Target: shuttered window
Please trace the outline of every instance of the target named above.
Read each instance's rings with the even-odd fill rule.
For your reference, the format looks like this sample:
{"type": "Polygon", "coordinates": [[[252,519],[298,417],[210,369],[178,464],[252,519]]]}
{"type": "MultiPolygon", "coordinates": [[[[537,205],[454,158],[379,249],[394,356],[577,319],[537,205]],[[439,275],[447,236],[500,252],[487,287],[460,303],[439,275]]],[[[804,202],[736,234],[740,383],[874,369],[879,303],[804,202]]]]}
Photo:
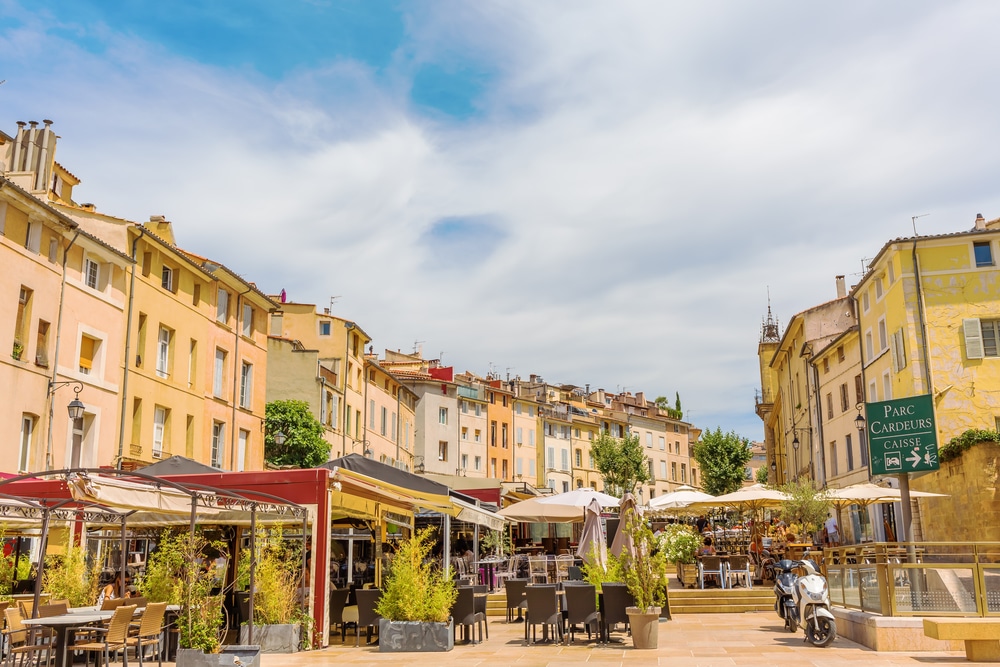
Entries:
{"type": "MultiPolygon", "coordinates": [[[[984,356],[984,345],[983,334],[979,319],[972,318],[963,320],[963,330],[965,341],[966,353],[967,359],[982,359],[984,356]]],[[[994,357],[996,347],[994,338],[994,357]]]]}
{"type": "Polygon", "coordinates": [[[92,370],[97,349],[100,341],[85,335],[81,337],[79,366],[79,372],[85,374],[90,374],[92,370]]]}

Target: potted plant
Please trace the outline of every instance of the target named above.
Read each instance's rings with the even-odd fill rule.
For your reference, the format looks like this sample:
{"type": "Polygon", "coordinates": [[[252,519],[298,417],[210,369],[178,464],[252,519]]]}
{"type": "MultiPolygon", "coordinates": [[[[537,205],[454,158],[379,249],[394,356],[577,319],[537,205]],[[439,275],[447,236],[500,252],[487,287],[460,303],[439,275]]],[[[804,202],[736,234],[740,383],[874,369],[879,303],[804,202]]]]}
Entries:
{"type": "Polygon", "coordinates": [[[12,353],[11,355],[14,360],[20,360],[22,356],[24,351],[24,347],[23,343],[15,339],[13,343],[12,353]]]}
{"type": "Polygon", "coordinates": [[[675,563],[679,581],[686,586],[693,586],[697,581],[696,553],[702,540],[692,527],[685,524],[668,524],[659,537],[659,547],[667,563],[675,563]]]}
{"type": "Polygon", "coordinates": [[[661,611],[661,606],[666,602],[665,591],[667,582],[666,561],[664,554],[656,549],[657,541],[648,525],[636,514],[629,519],[627,529],[634,543],[634,552],[628,549],[622,550],[622,562],[626,586],[629,592],[633,596],[636,606],[627,609],[634,647],[638,649],[656,649],[658,644],[658,621],[661,611]]]}
{"type": "Polygon", "coordinates": [[[381,617],[379,624],[379,652],[426,652],[449,651],[454,647],[453,621],[449,613],[458,595],[453,579],[428,560],[433,544],[433,532],[429,527],[400,542],[392,559],[381,597],[375,609],[381,617]]]}
{"type": "MultiPolygon", "coordinates": [[[[262,653],[292,653],[297,651],[304,635],[302,629],[304,618],[300,603],[302,591],[300,580],[300,571],[302,560],[300,547],[284,540],[281,527],[270,530],[259,530],[255,540],[256,555],[254,571],[253,612],[253,642],[260,645],[262,653]]],[[[249,591],[249,577],[252,553],[249,549],[242,552],[238,565],[237,583],[249,591]]],[[[249,629],[245,623],[240,626],[240,642],[249,643],[249,629]]]]}
{"type": "Polygon", "coordinates": [[[65,555],[51,555],[46,557],[43,573],[43,590],[50,594],[52,599],[66,599],[70,607],[80,607],[94,604],[98,594],[98,577],[95,567],[87,565],[87,554],[82,548],[70,546],[65,555]]]}
{"type": "Polygon", "coordinates": [[[504,558],[507,554],[512,552],[512,546],[510,538],[506,531],[500,530],[489,530],[483,537],[480,543],[483,549],[488,553],[498,558],[504,558]]]}

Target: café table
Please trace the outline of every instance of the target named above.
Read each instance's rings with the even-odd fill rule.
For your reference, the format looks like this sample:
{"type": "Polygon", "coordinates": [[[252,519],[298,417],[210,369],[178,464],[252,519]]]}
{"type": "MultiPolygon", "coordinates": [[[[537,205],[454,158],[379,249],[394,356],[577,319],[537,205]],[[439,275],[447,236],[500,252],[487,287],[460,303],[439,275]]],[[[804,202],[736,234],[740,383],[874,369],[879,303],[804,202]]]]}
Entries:
{"type": "Polygon", "coordinates": [[[114,611],[87,610],[83,611],[72,610],[68,613],[54,616],[23,619],[23,625],[30,627],[47,627],[53,629],[55,633],[55,642],[56,654],[55,667],[66,667],[66,647],[70,642],[69,638],[73,629],[89,624],[107,621],[113,616],[114,611]]]}
{"type": "Polygon", "coordinates": [[[482,583],[489,587],[489,592],[493,592],[495,588],[495,571],[496,565],[505,562],[506,559],[502,559],[494,557],[488,557],[474,562],[473,565],[483,572],[485,579],[482,583]]]}

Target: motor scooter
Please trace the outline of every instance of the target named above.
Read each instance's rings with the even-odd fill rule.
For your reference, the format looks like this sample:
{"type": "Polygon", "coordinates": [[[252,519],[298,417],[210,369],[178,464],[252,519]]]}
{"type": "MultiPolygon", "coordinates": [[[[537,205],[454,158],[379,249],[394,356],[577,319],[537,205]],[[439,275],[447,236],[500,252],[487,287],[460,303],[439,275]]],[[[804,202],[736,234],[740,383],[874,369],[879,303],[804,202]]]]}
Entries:
{"type": "Polygon", "coordinates": [[[775,588],[776,598],[776,610],[781,618],[785,619],[785,627],[791,632],[795,632],[799,624],[803,627],[806,641],[817,647],[827,647],[837,638],[836,621],[830,609],[827,581],[819,572],[814,562],[808,559],[799,561],[782,560],[775,564],[776,578],[775,588]],[[800,567],[806,572],[801,578],[795,574],[794,570],[800,567]]]}

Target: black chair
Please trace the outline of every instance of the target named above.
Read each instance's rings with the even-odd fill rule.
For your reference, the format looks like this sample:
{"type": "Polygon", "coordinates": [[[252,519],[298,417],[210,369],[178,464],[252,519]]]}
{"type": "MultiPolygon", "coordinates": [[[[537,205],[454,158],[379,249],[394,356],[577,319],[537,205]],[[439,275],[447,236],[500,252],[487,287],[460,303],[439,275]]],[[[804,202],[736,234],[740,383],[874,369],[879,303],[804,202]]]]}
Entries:
{"type": "Polygon", "coordinates": [[[564,585],[565,599],[565,606],[567,611],[566,622],[569,627],[569,642],[573,643],[575,632],[575,625],[579,623],[585,625],[589,642],[592,631],[598,636],[598,642],[601,643],[602,634],[601,629],[601,615],[597,608],[596,589],[594,585],[582,583],[570,584],[564,585]]]}
{"type": "Polygon", "coordinates": [[[489,639],[487,616],[487,612],[489,587],[486,585],[476,585],[472,587],[474,592],[474,605],[476,614],[481,616],[486,638],[489,639]]]}
{"type": "Polygon", "coordinates": [[[602,584],[603,598],[603,608],[600,610],[605,630],[605,640],[609,639],[610,633],[618,623],[624,623],[625,633],[630,634],[630,628],[626,608],[635,605],[634,598],[628,591],[624,583],[607,582],[602,584]]]}
{"type": "Polygon", "coordinates": [[[535,643],[535,628],[538,624],[543,626],[543,636],[548,633],[548,629],[551,625],[560,642],[563,637],[563,618],[559,608],[556,589],[555,585],[538,585],[526,587],[526,595],[527,609],[525,619],[525,644],[529,645],[535,643]],[[529,625],[531,629],[531,642],[528,638],[529,625]]]}
{"type": "Polygon", "coordinates": [[[357,599],[358,613],[358,620],[356,638],[356,646],[360,646],[360,633],[362,628],[365,628],[366,638],[366,644],[370,644],[372,632],[377,625],[380,618],[379,614],[375,611],[375,607],[381,596],[381,589],[356,589],[355,594],[357,599]]]}
{"type": "Polygon", "coordinates": [[[479,627],[479,642],[483,641],[484,632],[483,628],[486,624],[485,611],[481,612],[477,610],[475,587],[467,586],[462,586],[457,589],[458,594],[452,608],[451,614],[454,620],[454,631],[457,635],[458,627],[462,626],[464,638],[474,644],[476,643],[475,636],[476,627],[479,627]]]}
{"type": "Polygon", "coordinates": [[[329,614],[329,619],[330,627],[335,633],[339,625],[342,636],[342,642],[346,641],[346,631],[348,626],[354,626],[357,635],[357,626],[353,621],[345,622],[343,618],[344,609],[351,591],[345,587],[341,589],[334,589],[330,591],[329,614]]]}
{"type": "Polygon", "coordinates": [[[580,566],[568,566],[568,581],[582,581],[584,580],[580,566]]]}
{"type": "Polygon", "coordinates": [[[522,614],[522,610],[526,608],[525,591],[528,584],[528,579],[508,579],[505,586],[507,618],[508,623],[514,622],[513,615],[513,610],[517,610],[518,615],[517,622],[523,621],[522,614]]]}

